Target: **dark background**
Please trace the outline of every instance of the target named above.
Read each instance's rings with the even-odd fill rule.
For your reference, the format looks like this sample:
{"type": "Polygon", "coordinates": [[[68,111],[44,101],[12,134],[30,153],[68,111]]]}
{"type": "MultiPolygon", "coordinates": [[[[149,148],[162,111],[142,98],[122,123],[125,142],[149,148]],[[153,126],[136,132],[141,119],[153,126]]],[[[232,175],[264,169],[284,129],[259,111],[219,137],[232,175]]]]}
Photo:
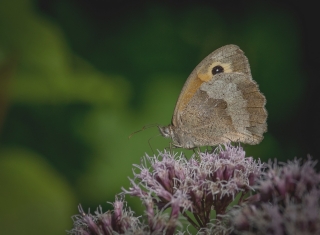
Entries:
{"type": "MultiPolygon", "coordinates": [[[[319,145],[320,109],[318,86],[319,52],[319,22],[316,7],[309,2],[291,1],[147,1],[49,0],[2,0],[0,4],[0,205],[0,226],[6,234],[61,234],[72,227],[71,215],[75,214],[79,203],[93,212],[98,205],[109,208],[105,201],[114,201],[114,195],[129,185],[127,177],[131,175],[132,164],[138,164],[145,153],[151,154],[168,146],[169,141],[159,137],[156,127],[138,133],[128,140],[130,134],[146,125],[156,123],[164,125],[169,124],[177,97],[188,75],[203,58],[214,50],[226,44],[236,44],[244,51],[250,62],[252,75],[267,98],[268,122],[268,132],[260,145],[244,147],[248,155],[265,161],[276,158],[281,162],[296,157],[305,159],[308,154],[317,159],[320,155],[319,145]]],[[[142,214],[139,203],[129,199],[132,208],[142,214]]]]}

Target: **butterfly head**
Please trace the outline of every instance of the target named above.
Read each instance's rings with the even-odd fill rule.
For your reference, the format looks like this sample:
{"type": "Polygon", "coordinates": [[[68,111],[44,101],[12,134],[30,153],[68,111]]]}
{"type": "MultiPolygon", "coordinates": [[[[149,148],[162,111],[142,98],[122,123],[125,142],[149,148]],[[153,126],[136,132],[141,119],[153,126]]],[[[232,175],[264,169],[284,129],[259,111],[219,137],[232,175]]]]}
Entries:
{"type": "Polygon", "coordinates": [[[197,144],[196,146],[192,137],[184,134],[180,129],[171,124],[172,125],[164,126],[158,126],[160,132],[163,137],[172,139],[172,146],[175,147],[179,148],[192,149],[196,147],[197,147],[197,144]]]}
{"type": "Polygon", "coordinates": [[[158,126],[160,132],[163,137],[168,138],[173,138],[174,134],[173,130],[172,125],[167,125],[169,126],[158,126]]]}

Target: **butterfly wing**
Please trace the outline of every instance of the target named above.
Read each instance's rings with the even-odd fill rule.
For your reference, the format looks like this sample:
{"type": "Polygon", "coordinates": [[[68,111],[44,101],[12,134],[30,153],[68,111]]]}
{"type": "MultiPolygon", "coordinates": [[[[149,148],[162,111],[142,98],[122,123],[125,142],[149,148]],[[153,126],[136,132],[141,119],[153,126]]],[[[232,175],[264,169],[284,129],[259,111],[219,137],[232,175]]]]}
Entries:
{"type": "Polygon", "coordinates": [[[188,146],[212,146],[230,141],[254,144],[259,143],[263,138],[263,134],[266,130],[266,123],[267,113],[264,107],[266,100],[259,90],[257,85],[252,79],[248,61],[239,47],[232,45],[228,45],[215,51],[208,56],[196,67],[187,80],[183,88],[177,103],[173,117],[172,124],[176,127],[177,131],[180,135],[180,139],[188,139],[188,146]],[[223,73],[212,75],[212,69],[220,65],[223,69],[223,73]]]}
{"type": "Polygon", "coordinates": [[[212,75],[211,72],[212,68],[218,65],[222,65],[225,69],[224,73],[238,72],[240,73],[247,74],[249,79],[252,79],[251,76],[250,66],[249,65],[248,60],[241,49],[235,45],[226,45],[216,50],[203,59],[196,67],[189,76],[184,85],[179,96],[174,112],[172,119],[172,124],[177,125],[177,121],[179,113],[183,110],[190,100],[195,94],[200,87],[202,83],[206,82],[212,79],[212,75]]]}

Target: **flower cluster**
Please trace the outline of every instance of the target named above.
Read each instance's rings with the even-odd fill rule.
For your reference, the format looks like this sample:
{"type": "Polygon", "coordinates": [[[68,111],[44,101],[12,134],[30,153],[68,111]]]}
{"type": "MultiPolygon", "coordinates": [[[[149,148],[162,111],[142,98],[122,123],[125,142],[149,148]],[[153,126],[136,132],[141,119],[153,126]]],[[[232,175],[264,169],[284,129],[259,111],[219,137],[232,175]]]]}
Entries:
{"type": "Polygon", "coordinates": [[[112,203],[114,210],[103,213],[101,207],[96,210],[95,215],[89,214],[91,213],[86,214],[83,210],[81,206],[79,206],[79,210],[80,214],[73,216],[74,228],[68,233],[76,235],[100,235],[102,234],[107,235],[116,234],[143,234],[143,227],[138,218],[134,217],[134,213],[129,209],[127,209],[124,200],[116,197],[115,203],[112,203]]]}
{"type": "Polygon", "coordinates": [[[197,235],[217,234],[221,235],[232,234],[268,234],[285,235],[320,234],[320,174],[316,172],[314,167],[316,162],[309,159],[302,163],[300,159],[283,164],[269,162],[267,166],[250,157],[245,157],[245,153],[241,147],[236,147],[229,145],[220,146],[212,153],[206,152],[194,154],[188,161],[182,154],[174,155],[169,152],[159,152],[158,156],[145,156],[140,165],[135,165],[134,178],[130,179],[131,185],[129,189],[124,189],[121,195],[113,204],[114,210],[103,213],[100,207],[94,215],[85,213],[80,206],[80,214],[73,217],[74,227],[69,233],[75,235],[109,235],[113,234],[156,235],[190,234],[183,224],[182,219],[198,231],[197,235]],[[126,194],[140,198],[145,208],[145,215],[138,217],[127,207],[123,198],[126,194]],[[231,202],[236,205],[230,207],[231,202]]]}
{"type": "MultiPolygon", "coordinates": [[[[216,214],[217,219],[226,213],[226,209],[239,193],[241,195],[239,203],[241,203],[243,196],[252,189],[255,181],[261,174],[262,164],[250,157],[245,157],[245,153],[241,147],[234,147],[230,145],[226,145],[223,147],[219,147],[212,153],[205,152],[194,155],[188,160],[181,154],[180,156],[174,156],[168,152],[160,153],[158,157],[154,156],[146,156],[143,160],[143,164],[134,166],[140,171],[134,174],[135,178],[131,180],[131,188],[123,191],[132,196],[138,196],[143,201],[153,202],[156,207],[160,210],[164,210],[170,207],[172,210],[172,218],[178,218],[179,214],[185,217],[189,223],[199,230],[203,230],[207,228],[212,219],[212,214],[216,214]]],[[[150,217],[151,213],[146,213],[150,217]]]]}
{"type": "Polygon", "coordinates": [[[309,159],[301,165],[300,160],[295,160],[279,166],[277,163],[271,164],[271,163],[256,187],[258,193],[249,199],[250,203],[243,207],[230,211],[230,221],[236,234],[304,234],[320,234],[320,175],[314,169],[315,162],[309,159]]]}

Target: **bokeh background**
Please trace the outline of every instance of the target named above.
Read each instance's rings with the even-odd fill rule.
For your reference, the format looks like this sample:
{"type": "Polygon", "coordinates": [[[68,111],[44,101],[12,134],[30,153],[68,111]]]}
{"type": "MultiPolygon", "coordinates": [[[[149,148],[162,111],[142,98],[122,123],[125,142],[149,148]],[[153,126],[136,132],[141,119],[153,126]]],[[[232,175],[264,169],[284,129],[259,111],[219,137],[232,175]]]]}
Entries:
{"type": "MultiPolygon", "coordinates": [[[[80,202],[86,211],[90,208],[92,213],[100,204],[106,211],[109,207],[106,201],[112,201],[121,188],[130,186],[127,177],[132,176],[132,164],[138,164],[143,155],[169,146],[169,141],[159,136],[157,128],[150,128],[127,139],[130,134],[149,124],[169,124],[178,95],[188,75],[203,58],[218,47],[228,44],[238,44],[249,58],[253,77],[258,83],[267,100],[268,120],[268,131],[262,143],[256,146],[244,146],[247,154],[265,161],[276,158],[282,161],[296,157],[306,158],[308,154],[316,158],[320,157],[319,142],[320,120],[319,83],[319,38],[318,33],[319,21],[314,7],[306,2],[294,1],[164,1],[54,0],[0,0],[0,234],[65,234],[72,226],[71,216],[77,213],[77,207],[80,202]]],[[[129,198],[130,207],[142,214],[139,203],[129,198]]]]}

